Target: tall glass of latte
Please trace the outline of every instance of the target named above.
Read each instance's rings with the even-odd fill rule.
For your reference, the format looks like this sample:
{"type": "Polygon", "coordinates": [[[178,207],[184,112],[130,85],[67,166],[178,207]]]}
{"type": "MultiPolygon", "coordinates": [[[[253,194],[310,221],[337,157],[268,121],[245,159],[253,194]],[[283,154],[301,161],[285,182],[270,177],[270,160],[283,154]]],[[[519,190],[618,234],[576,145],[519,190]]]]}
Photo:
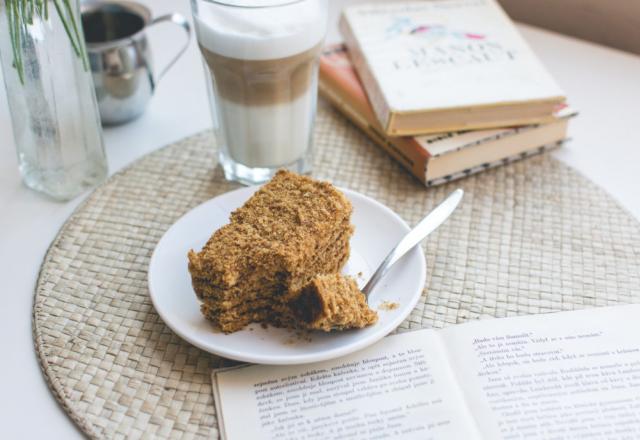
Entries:
{"type": "Polygon", "coordinates": [[[191,0],[197,37],[205,65],[219,158],[227,179],[253,184],[267,181],[280,167],[302,173],[310,170],[312,136],[317,96],[318,57],[326,31],[327,5],[325,0],[191,0]]]}

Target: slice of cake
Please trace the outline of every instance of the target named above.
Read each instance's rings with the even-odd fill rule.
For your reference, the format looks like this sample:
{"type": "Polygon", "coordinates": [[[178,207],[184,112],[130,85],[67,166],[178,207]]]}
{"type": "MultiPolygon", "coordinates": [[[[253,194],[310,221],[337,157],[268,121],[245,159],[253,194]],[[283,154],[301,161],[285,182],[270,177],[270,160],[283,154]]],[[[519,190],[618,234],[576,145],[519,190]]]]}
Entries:
{"type": "Polygon", "coordinates": [[[279,171],[274,178],[254,194],[243,206],[232,213],[229,223],[215,232],[200,252],[190,251],[188,255],[190,272],[195,292],[202,301],[202,313],[224,332],[236,331],[253,322],[262,322],[284,327],[299,327],[299,323],[289,307],[289,303],[312,278],[319,274],[339,272],[349,257],[349,240],[353,231],[350,219],[352,208],[346,197],[332,185],[286,171],[279,171]]]}
{"type": "Polygon", "coordinates": [[[328,331],[355,328],[362,328],[376,322],[378,318],[377,313],[368,307],[365,296],[359,289],[354,279],[336,274],[320,275],[313,278],[311,282],[303,288],[297,298],[292,301],[292,308],[295,316],[309,329],[328,331]]]}

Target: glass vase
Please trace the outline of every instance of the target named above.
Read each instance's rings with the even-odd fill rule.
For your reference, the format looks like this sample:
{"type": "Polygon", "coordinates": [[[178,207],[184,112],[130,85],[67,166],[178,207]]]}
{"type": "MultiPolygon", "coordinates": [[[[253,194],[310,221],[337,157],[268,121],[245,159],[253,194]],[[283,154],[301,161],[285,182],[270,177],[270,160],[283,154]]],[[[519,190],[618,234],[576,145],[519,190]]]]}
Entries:
{"type": "Polygon", "coordinates": [[[57,200],[68,200],[103,181],[107,175],[107,164],[93,82],[84,53],[84,37],[82,31],[78,0],[60,0],[57,5],[66,4],[66,8],[60,9],[65,19],[63,23],[54,1],[48,1],[48,15],[33,13],[29,24],[16,26],[16,14],[25,12],[14,8],[29,8],[29,2],[13,0],[10,6],[6,0],[0,0],[0,57],[18,158],[18,166],[24,182],[28,187],[46,194],[57,200]],[[70,26],[72,17],[77,27],[70,26]],[[77,37],[74,43],[71,38],[72,34],[77,37]],[[16,51],[20,57],[16,61],[16,51]]]}

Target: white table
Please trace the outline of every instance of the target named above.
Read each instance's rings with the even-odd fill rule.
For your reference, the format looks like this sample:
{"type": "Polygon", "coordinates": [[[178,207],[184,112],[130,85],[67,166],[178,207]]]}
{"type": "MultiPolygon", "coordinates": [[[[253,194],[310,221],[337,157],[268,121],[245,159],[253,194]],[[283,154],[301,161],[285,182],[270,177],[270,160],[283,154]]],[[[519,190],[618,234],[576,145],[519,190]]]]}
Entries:
{"type": "MultiPolygon", "coordinates": [[[[57,404],[42,377],[33,347],[31,333],[31,311],[34,288],[41,261],[55,234],[84,196],[67,203],[52,202],[22,186],[18,172],[4,87],[0,89],[0,278],[2,289],[2,306],[0,310],[0,347],[2,351],[0,367],[0,439],[36,438],[63,439],[81,438],[81,434],[57,404]]],[[[640,220],[640,57],[525,26],[519,26],[525,37],[567,93],[573,106],[582,114],[570,124],[571,143],[553,154],[603,187],[640,220]]],[[[138,120],[126,126],[105,130],[105,139],[111,173],[116,172],[137,158],[159,147],[211,126],[203,74],[197,48],[193,41],[186,55],[163,80],[147,112],[138,120]]],[[[180,31],[162,27],[152,31],[156,60],[161,65],[168,57],[157,48],[173,49],[180,44],[180,31]]],[[[144,0],[157,15],[172,11],[190,14],[188,0],[144,0]]],[[[341,6],[346,1],[331,0],[332,27],[328,39],[333,42],[339,38],[334,24],[341,6]]]]}

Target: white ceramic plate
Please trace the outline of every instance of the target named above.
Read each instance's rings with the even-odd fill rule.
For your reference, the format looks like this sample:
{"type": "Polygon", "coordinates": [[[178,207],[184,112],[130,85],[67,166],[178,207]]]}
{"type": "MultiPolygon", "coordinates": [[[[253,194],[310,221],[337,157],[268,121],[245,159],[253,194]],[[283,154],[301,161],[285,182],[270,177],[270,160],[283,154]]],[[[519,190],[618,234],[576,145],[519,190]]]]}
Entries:
{"type": "MultiPolygon", "coordinates": [[[[205,202],[182,217],[166,232],[158,244],[151,258],[148,277],[150,295],[156,310],[167,325],[182,338],[201,349],[230,359],[263,364],[299,364],[331,359],[359,350],[379,340],[393,330],[408,316],[420,297],[426,278],[426,262],[420,246],[416,247],[394,266],[371,294],[369,304],[376,310],[383,300],[398,303],[399,307],[392,310],[378,310],[379,320],[375,325],[362,329],[328,333],[314,332],[309,337],[300,338],[293,331],[253,324],[238,332],[225,334],[215,330],[199,311],[199,302],[192,288],[187,266],[187,253],[189,249],[200,250],[213,231],[227,223],[231,212],[240,206],[256,191],[257,187],[248,187],[227,193],[205,202]]],[[[361,287],[393,247],[409,230],[408,225],[390,209],[370,198],[349,190],[342,190],[354,206],[352,222],[355,226],[355,233],[351,240],[351,256],[343,272],[357,278],[361,287]]]]}

